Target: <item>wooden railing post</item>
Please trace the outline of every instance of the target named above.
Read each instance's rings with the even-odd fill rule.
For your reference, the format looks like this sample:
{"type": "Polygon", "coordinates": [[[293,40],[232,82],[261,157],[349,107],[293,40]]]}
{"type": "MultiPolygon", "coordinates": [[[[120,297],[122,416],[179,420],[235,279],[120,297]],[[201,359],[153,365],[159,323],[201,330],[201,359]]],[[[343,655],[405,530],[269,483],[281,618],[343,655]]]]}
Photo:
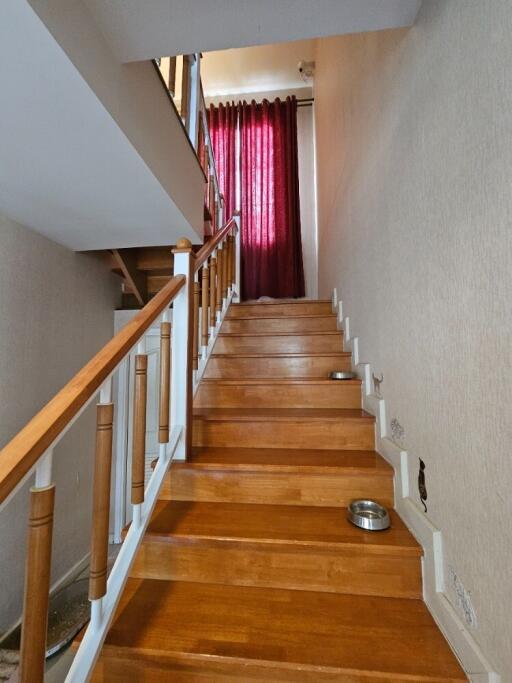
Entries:
{"type": "Polygon", "coordinates": [[[146,412],[147,398],[147,355],[140,353],[135,356],[135,377],[133,421],[132,458],[132,474],[131,501],[134,508],[133,522],[138,524],[140,513],[140,506],[144,501],[145,469],[146,412]]]}
{"type": "Polygon", "coordinates": [[[30,507],[28,529],[28,537],[25,574],[24,602],[21,647],[20,683],[42,683],[44,678],[50,582],[54,503],[55,497],[55,485],[51,484],[40,488],[37,484],[30,489],[30,507]]]}
{"type": "Polygon", "coordinates": [[[212,333],[216,325],[216,284],[217,266],[216,251],[214,251],[211,258],[210,263],[210,313],[209,318],[210,330],[212,333]]]}
{"type": "Polygon", "coordinates": [[[220,322],[220,318],[222,309],[222,290],[223,286],[222,279],[224,270],[223,266],[224,258],[224,252],[221,244],[219,244],[217,251],[217,273],[216,296],[216,310],[217,316],[216,320],[217,324],[220,322]]]}
{"type": "Polygon", "coordinates": [[[232,293],[234,278],[234,237],[230,234],[227,239],[228,239],[229,264],[228,273],[228,293],[232,293]]]}
{"type": "Polygon", "coordinates": [[[206,261],[202,268],[202,275],[201,284],[202,288],[201,295],[201,312],[202,316],[201,321],[201,335],[202,357],[205,358],[207,352],[209,332],[209,318],[208,314],[209,294],[209,269],[206,261]]]}
{"type": "Polygon", "coordinates": [[[223,259],[222,282],[222,298],[223,302],[222,304],[223,310],[226,303],[227,298],[228,278],[229,256],[229,250],[227,237],[223,243],[223,259]]]}
{"type": "Polygon", "coordinates": [[[197,272],[194,279],[193,313],[193,370],[198,370],[198,357],[199,335],[199,309],[200,287],[197,272]]]}
{"type": "Polygon", "coordinates": [[[106,594],[109,530],[110,494],[111,478],[112,442],[114,408],[113,403],[100,403],[97,405],[95,458],[93,492],[93,515],[89,588],[89,597],[91,601],[100,599],[106,594]]]}
{"type": "Polygon", "coordinates": [[[191,448],[192,404],[193,394],[192,390],[193,370],[192,365],[193,347],[193,287],[194,275],[192,245],[188,239],[182,238],[178,242],[176,247],[173,251],[174,257],[174,275],[185,275],[187,280],[186,284],[175,299],[173,305],[172,343],[171,345],[172,359],[171,394],[171,425],[182,428],[181,436],[175,452],[175,460],[185,460],[191,448]]]}
{"type": "Polygon", "coordinates": [[[170,402],[170,350],[171,346],[170,342],[171,328],[170,322],[165,321],[161,323],[160,334],[160,381],[159,404],[159,435],[158,440],[161,445],[169,442],[169,424],[170,402]]]}

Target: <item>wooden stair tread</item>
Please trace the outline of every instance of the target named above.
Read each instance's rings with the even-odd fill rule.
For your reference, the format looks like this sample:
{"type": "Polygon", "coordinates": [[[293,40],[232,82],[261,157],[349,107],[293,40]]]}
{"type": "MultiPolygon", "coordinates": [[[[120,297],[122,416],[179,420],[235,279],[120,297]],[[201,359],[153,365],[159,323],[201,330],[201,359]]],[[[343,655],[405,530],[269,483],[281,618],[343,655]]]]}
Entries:
{"type": "Polygon", "coordinates": [[[184,501],[158,501],[147,531],[146,539],[157,537],[168,539],[175,537],[222,541],[282,544],[320,548],[338,549],[342,546],[354,546],[365,552],[421,556],[422,550],[398,516],[391,511],[392,528],[377,534],[363,531],[347,521],[347,508],[274,505],[238,503],[219,503],[184,501]]]}
{"type": "Polygon", "coordinates": [[[267,588],[129,578],[113,624],[107,636],[104,656],[110,654],[137,657],[141,655],[200,660],[207,666],[210,660],[250,664],[266,662],[270,666],[295,670],[298,676],[305,670],[345,675],[367,672],[376,678],[378,674],[396,682],[407,676],[416,681],[465,681],[464,674],[422,601],[406,599],[374,597],[267,588]]]}
{"type": "Polygon", "coordinates": [[[342,408],[241,408],[195,408],[193,412],[194,418],[213,421],[253,421],[274,422],[296,420],[307,422],[322,421],[359,421],[363,420],[375,421],[375,417],[362,409],[342,408]]]}
{"type": "Polygon", "coordinates": [[[334,336],[332,335],[342,336],[342,331],[337,330],[315,331],[293,332],[222,332],[222,327],[218,337],[262,337],[266,338],[271,337],[291,337],[304,336],[308,337],[315,336],[334,336]]]}
{"type": "Polygon", "coordinates": [[[250,352],[222,353],[217,353],[213,352],[210,357],[213,358],[228,358],[232,359],[237,358],[279,358],[286,359],[293,358],[316,357],[329,357],[344,358],[351,357],[351,352],[337,351],[328,351],[324,352],[312,352],[290,353],[266,352],[260,352],[256,353],[250,352]]]}
{"type": "Polygon", "coordinates": [[[327,378],[305,377],[289,377],[249,378],[241,377],[236,379],[230,378],[202,378],[201,383],[213,384],[232,385],[237,386],[242,385],[296,385],[300,384],[311,385],[324,385],[328,386],[341,385],[361,385],[362,380],[358,379],[343,380],[343,382],[338,381],[336,382],[327,378]]]}
{"type": "Polygon", "coordinates": [[[331,299],[303,299],[299,300],[291,298],[278,298],[280,299],[266,300],[250,300],[231,304],[232,308],[252,306],[271,306],[290,305],[290,304],[299,306],[303,305],[331,303],[331,299]]]}
{"type": "MultiPolygon", "coordinates": [[[[285,316],[276,314],[275,316],[267,315],[261,317],[266,321],[278,319],[279,320],[283,320],[284,316],[286,319],[297,318],[301,321],[305,319],[312,318],[316,319],[319,318],[326,318],[331,319],[336,317],[336,313],[296,313],[295,315],[291,315],[285,316]]],[[[237,316],[235,320],[253,320],[258,318],[258,316],[250,315],[252,316],[237,316]]],[[[224,319],[235,319],[229,316],[229,309],[224,319]]],[[[236,304],[232,304],[233,306],[236,304]]]]}
{"type": "Polygon", "coordinates": [[[174,462],[171,468],[222,469],[258,470],[270,472],[297,472],[322,473],[332,470],[352,471],[356,473],[362,473],[388,477],[392,475],[393,469],[376,451],[354,450],[336,450],[251,448],[194,447],[191,456],[185,463],[174,462]]]}

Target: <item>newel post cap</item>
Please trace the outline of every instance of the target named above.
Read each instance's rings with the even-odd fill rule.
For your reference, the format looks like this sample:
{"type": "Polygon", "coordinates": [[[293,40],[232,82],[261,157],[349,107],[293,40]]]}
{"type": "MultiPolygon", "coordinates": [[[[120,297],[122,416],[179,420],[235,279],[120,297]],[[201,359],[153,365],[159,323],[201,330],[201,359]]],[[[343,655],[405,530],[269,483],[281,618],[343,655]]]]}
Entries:
{"type": "Polygon", "coordinates": [[[187,238],[180,238],[177,243],[175,248],[172,251],[173,254],[180,253],[185,253],[192,252],[192,245],[191,241],[187,238]]]}

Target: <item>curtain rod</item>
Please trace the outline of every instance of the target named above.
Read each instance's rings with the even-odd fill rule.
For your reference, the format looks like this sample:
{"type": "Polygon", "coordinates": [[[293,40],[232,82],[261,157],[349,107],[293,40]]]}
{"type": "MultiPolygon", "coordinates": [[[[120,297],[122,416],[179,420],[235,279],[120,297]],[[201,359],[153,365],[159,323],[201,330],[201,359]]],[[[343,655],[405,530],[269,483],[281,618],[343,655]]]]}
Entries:
{"type": "Polygon", "coordinates": [[[314,97],[310,98],[297,99],[297,106],[299,107],[303,107],[312,106],[314,102],[314,97]]]}

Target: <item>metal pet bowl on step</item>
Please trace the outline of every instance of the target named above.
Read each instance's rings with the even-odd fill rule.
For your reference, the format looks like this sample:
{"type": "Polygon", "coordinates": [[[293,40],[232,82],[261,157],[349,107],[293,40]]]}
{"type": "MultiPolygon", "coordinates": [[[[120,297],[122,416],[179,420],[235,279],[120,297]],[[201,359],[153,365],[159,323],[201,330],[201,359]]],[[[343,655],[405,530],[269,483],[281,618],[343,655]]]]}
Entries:
{"type": "Polygon", "coordinates": [[[390,520],[388,512],[386,508],[375,501],[369,500],[356,500],[351,502],[348,511],[347,518],[353,524],[358,527],[368,531],[380,531],[389,528],[390,524],[390,520]]]}
{"type": "Polygon", "coordinates": [[[345,371],[333,371],[329,373],[329,379],[334,380],[347,380],[356,379],[357,377],[356,373],[345,371]]]}

